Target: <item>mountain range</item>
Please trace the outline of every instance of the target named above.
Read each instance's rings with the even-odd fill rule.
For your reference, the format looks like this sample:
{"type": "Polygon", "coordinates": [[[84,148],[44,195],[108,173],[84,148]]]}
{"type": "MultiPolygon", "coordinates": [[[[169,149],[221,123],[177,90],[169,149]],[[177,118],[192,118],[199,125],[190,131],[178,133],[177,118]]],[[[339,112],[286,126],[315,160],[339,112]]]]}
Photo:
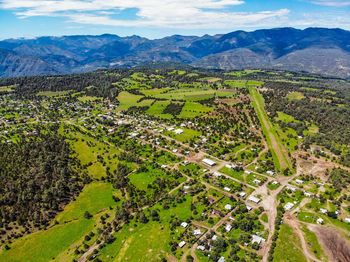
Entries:
{"type": "Polygon", "coordinates": [[[33,39],[11,39],[0,41],[0,77],[77,73],[90,71],[102,68],[125,67],[132,67],[152,62],[165,62],[187,64],[195,67],[225,69],[227,70],[253,68],[301,71],[345,78],[350,78],[350,31],[340,29],[310,28],[302,30],[292,28],[261,29],[251,32],[237,31],[226,34],[197,36],[185,36],[177,35],[151,40],[140,36],[120,37],[116,35],[106,34],[97,36],[85,35],[54,37],[40,37],[33,39]]]}

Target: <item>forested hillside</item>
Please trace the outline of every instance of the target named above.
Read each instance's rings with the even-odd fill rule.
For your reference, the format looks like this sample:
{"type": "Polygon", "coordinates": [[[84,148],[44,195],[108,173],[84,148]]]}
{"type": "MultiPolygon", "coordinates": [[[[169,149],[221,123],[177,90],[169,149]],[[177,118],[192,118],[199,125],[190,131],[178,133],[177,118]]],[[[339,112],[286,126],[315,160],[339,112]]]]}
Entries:
{"type": "Polygon", "coordinates": [[[302,71],[346,78],[350,77],[350,51],[349,47],[350,35],[349,31],[339,29],[309,28],[302,30],[291,28],[278,28],[274,29],[257,30],[252,32],[238,31],[220,35],[188,36],[175,35],[153,40],[137,36],[123,37],[107,34],[96,36],[87,35],[54,37],[41,37],[33,39],[12,39],[0,41],[0,76],[21,76],[30,75],[65,74],[91,71],[101,68],[128,68],[143,65],[149,63],[177,63],[199,67],[231,70],[236,69],[273,69],[295,71],[302,71]]]}

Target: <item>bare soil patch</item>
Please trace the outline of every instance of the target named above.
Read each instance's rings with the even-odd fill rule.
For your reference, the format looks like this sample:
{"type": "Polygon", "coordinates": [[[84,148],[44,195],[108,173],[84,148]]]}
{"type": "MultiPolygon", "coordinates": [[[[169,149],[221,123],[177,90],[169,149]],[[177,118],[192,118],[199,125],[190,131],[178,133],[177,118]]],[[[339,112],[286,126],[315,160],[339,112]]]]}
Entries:
{"type": "Polygon", "coordinates": [[[311,225],[310,229],[316,233],[319,240],[324,249],[329,256],[330,261],[343,262],[350,262],[350,242],[341,235],[336,229],[324,226],[311,225]]]}

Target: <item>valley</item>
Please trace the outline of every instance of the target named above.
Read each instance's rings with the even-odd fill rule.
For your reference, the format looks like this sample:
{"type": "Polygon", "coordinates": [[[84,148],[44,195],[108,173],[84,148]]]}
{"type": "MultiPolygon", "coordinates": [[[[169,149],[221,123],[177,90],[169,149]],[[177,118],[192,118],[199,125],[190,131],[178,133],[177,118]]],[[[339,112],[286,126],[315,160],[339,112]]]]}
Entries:
{"type": "Polygon", "coordinates": [[[100,70],[84,74],[9,78],[0,78],[0,201],[0,261],[12,262],[19,261],[211,261],[350,261],[350,82],[342,79],[282,71],[261,70],[221,71],[181,68],[145,68],[100,70]]]}

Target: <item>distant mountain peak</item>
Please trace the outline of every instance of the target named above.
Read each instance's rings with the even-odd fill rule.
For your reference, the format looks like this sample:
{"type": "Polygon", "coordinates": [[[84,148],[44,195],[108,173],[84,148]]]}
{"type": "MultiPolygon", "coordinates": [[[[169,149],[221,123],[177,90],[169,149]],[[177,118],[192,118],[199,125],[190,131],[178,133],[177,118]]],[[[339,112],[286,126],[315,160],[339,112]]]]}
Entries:
{"type": "Polygon", "coordinates": [[[226,34],[195,36],[185,36],[177,34],[159,39],[152,40],[136,35],[122,37],[113,34],[91,35],[56,36],[46,36],[29,39],[11,39],[0,41],[0,76],[6,77],[11,76],[34,75],[80,72],[118,65],[119,66],[133,66],[158,63],[183,63],[202,67],[228,69],[255,68],[287,69],[294,71],[305,71],[343,77],[350,77],[350,32],[342,29],[316,28],[297,29],[290,27],[281,27],[283,28],[262,29],[250,32],[239,30],[226,34]]]}

